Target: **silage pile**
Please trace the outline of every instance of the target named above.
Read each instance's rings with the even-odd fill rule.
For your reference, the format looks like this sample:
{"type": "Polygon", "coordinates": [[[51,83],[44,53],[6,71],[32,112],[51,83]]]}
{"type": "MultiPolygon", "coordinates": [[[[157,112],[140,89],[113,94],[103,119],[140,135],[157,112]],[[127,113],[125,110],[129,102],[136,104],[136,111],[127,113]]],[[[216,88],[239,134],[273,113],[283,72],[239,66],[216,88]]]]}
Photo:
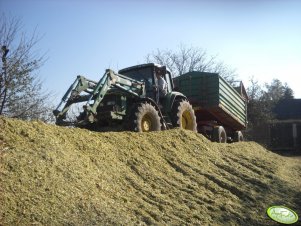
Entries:
{"type": "Polygon", "coordinates": [[[301,215],[301,184],[300,180],[301,168],[300,160],[277,155],[252,142],[232,144],[216,144],[210,142],[200,135],[189,131],[176,130],[148,133],[114,132],[99,133],[81,129],[59,127],[38,122],[29,122],[0,118],[1,131],[0,136],[0,225],[174,225],[277,225],[266,216],[266,208],[274,204],[287,205],[301,215]]]}

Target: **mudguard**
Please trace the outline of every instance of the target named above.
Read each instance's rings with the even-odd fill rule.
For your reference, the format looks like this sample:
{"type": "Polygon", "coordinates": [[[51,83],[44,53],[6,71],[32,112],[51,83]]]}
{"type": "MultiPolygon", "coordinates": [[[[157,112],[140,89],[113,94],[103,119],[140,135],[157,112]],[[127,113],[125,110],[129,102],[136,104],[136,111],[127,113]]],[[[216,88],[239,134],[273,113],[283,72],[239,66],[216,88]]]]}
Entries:
{"type": "Polygon", "coordinates": [[[181,99],[187,100],[187,97],[181,93],[179,92],[174,91],[169,93],[168,93],[165,98],[164,104],[164,108],[167,113],[170,113],[172,109],[173,105],[176,100],[181,99]]]}

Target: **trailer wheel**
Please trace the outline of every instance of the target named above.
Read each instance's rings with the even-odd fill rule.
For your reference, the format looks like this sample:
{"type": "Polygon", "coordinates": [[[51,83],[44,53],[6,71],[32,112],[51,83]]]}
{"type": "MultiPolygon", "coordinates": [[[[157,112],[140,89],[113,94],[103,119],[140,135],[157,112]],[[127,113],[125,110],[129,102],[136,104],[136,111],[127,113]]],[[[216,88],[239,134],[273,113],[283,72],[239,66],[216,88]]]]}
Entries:
{"type": "Polygon", "coordinates": [[[191,130],[196,132],[197,130],[197,126],[196,119],[193,108],[192,107],[188,101],[184,100],[179,100],[181,101],[175,101],[175,102],[172,109],[172,123],[174,127],[179,127],[184,129],[191,130]]]}
{"type": "Polygon", "coordinates": [[[161,127],[160,118],[158,113],[154,106],[148,103],[144,102],[143,103],[139,103],[135,105],[130,113],[129,124],[129,129],[133,131],[140,132],[160,131],[161,127]]]}
{"type": "Polygon", "coordinates": [[[241,131],[236,131],[234,134],[234,142],[240,142],[244,141],[244,139],[243,135],[241,131]]]}
{"type": "Polygon", "coordinates": [[[220,126],[216,126],[218,127],[214,127],[212,133],[212,141],[220,143],[226,143],[227,141],[227,135],[225,130],[224,127],[220,126]]]}

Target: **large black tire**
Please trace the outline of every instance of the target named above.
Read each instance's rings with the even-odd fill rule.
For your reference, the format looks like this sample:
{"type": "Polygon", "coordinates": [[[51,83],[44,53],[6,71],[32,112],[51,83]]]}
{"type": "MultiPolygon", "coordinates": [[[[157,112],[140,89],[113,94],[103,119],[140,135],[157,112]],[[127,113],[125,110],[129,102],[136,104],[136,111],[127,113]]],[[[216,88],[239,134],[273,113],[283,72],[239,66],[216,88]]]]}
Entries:
{"type": "Polygon", "coordinates": [[[234,139],[233,137],[234,142],[240,142],[244,141],[244,139],[243,135],[241,131],[238,131],[234,132],[234,139]]]}
{"type": "Polygon", "coordinates": [[[224,127],[220,126],[216,126],[218,127],[214,127],[212,133],[212,141],[220,143],[226,143],[227,141],[227,135],[225,130],[224,127]]]}
{"type": "Polygon", "coordinates": [[[161,126],[160,119],[158,112],[153,105],[150,104],[146,102],[140,102],[142,103],[135,104],[130,113],[130,115],[128,123],[128,127],[131,131],[142,132],[159,131],[161,130],[161,126]]]}
{"type": "Polygon", "coordinates": [[[192,107],[188,101],[184,100],[178,100],[180,101],[175,101],[175,102],[172,109],[172,114],[171,119],[172,117],[172,123],[174,127],[179,127],[184,129],[191,130],[197,132],[197,126],[196,119],[193,108],[192,107]]]}

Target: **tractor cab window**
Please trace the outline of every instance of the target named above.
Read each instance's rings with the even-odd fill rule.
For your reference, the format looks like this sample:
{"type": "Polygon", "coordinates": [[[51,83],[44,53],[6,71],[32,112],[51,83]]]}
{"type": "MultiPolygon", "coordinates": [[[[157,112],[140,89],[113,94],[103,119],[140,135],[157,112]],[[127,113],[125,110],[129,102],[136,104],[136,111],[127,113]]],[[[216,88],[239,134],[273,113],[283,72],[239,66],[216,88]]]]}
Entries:
{"type": "Polygon", "coordinates": [[[153,77],[153,71],[151,67],[146,67],[142,68],[136,68],[125,71],[122,71],[119,73],[128,77],[136,80],[145,82],[146,90],[146,96],[151,97],[152,97],[153,93],[153,86],[154,82],[153,77]]]}
{"type": "MultiPolygon", "coordinates": [[[[167,69],[166,72],[163,76],[162,74],[162,76],[165,81],[167,84],[167,91],[168,93],[172,91],[172,86],[173,88],[172,83],[171,74],[167,69]]],[[[155,75],[155,83],[157,86],[157,80],[155,75]]]]}
{"type": "Polygon", "coordinates": [[[168,93],[172,91],[172,84],[171,75],[169,71],[168,70],[166,74],[165,74],[164,78],[167,83],[167,85],[168,93]]]}

